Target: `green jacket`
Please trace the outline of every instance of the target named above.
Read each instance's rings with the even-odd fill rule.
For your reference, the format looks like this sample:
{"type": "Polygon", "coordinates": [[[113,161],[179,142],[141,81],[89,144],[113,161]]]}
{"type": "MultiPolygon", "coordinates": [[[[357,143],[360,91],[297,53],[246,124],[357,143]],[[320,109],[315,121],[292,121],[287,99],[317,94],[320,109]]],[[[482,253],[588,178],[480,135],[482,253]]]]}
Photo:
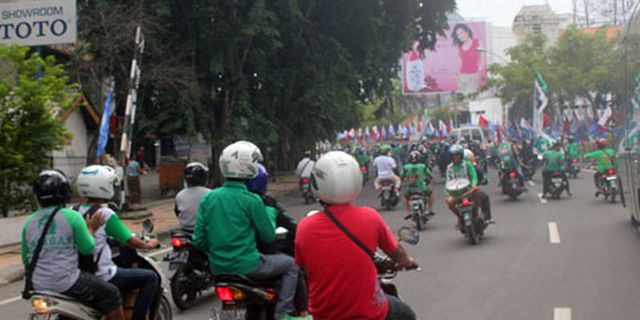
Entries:
{"type": "Polygon", "coordinates": [[[230,273],[237,273],[245,275],[255,270],[259,262],[259,253],[256,247],[257,240],[268,243],[273,242],[275,238],[275,230],[273,220],[269,217],[262,200],[259,196],[248,191],[244,183],[236,181],[226,181],[222,186],[207,193],[201,200],[193,234],[193,244],[208,254],[211,272],[215,274],[230,273]]]}
{"type": "Polygon", "coordinates": [[[405,184],[407,190],[414,191],[414,190],[422,192],[426,191],[427,186],[425,180],[427,176],[431,175],[430,171],[425,164],[421,163],[415,164],[406,164],[403,168],[402,174],[402,178],[416,177],[415,183],[412,184],[407,181],[405,184]]]}
{"type": "Polygon", "coordinates": [[[578,144],[574,143],[570,143],[566,148],[566,153],[567,153],[569,158],[572,159],[576,159],[580,157],[581,149],[581,148],[578,144]]]}
{"type": "Polygon", "coordinates": [[[366,166],[368,165],[370,161],[370,156],[365,153],[361,153],[363,154],[358,154],[356,155],[356,159],[358,162],[360,166],[366,166]]]}
{"type": "Polygon", "coordinates": [[[564,169],[564,155],[559,151],[549,150],[551,151],[545,152],[544,159],[548,162],[544,171],[563,171],[564,169]]]}
{"type": "Polygon", "coordinates": [[[585,154],[585,159],[596,159],[597,164],[599,173],[603,173],[607,170],[615,167],[615,162],[616,152],[611,149],[605,149],[601,150],[597,150],[593,152],[585,154]]]}

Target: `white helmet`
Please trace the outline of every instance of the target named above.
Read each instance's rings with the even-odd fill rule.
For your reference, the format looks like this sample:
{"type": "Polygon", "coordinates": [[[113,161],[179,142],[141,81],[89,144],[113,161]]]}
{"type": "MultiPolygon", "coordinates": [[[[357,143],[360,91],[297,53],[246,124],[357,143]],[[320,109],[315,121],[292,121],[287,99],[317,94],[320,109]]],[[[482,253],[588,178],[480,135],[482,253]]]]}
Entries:
{"type": "Polygon", "coordinates": [[[258,172],[258,163],[263,160],[263,158],[260,150],[257,146],[250,142],[244,141],[237,141],[224,149],[219,159],[219,166],[223,177],[227,178],[246,179],[251,179],[257,176],[258,172]]]}
{"type": "Polygon", "coordinates": [[[474,153],[470,150],[465,148],[464,151],[463,159],[466,161],[473,161],[474,153]]]}
{"type": "Polygon", "coordinates": [[[362,174],[359,166],[357,162],[353,157],[346,153],[341,151],[332,151],[322,156],[316,163],[312,171],[312,188],[318,199],[327,204],[347,204],[356,199],[362,190],[362,174]]]}
{"type": "Polygon", "coordinates": [[[117,175],[114,169],[108,166],[98,165],[92,165],[81,170],[81,171],[77,179],[78,192],[84,197],[89,198],[110,200],[115,198],[117,196],[119,189],[119,184],[117,175]]]}

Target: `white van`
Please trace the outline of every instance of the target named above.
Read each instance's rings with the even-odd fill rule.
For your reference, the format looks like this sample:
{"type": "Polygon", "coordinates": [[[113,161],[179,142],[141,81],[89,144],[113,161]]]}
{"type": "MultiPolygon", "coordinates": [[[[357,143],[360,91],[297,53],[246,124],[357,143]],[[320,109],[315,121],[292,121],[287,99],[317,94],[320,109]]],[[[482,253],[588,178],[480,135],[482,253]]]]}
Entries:
{"type": "Polygon", "coordinates": [[[476,140],[485,143],[489,140],[495,141],[495,137],[492,131],[486,128],[475,125],[471,125],[467,126],[463,126],[459,128],[452,129],[452,130],[449,134],[450,138],[452,137],[459,141],[464,137],[464,141],[470,142],[476,140]]]}

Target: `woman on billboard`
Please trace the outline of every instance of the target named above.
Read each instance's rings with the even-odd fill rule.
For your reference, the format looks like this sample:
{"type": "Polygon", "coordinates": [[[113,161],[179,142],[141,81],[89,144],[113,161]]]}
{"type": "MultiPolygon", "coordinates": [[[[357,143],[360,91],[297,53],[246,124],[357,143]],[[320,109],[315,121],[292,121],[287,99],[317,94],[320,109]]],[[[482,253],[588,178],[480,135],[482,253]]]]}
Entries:
{"type": "Polygon", "coordinates": [[[482,59],[479,51],[480,47],[480,43],[479,39],[474,39],[472,31],[468,25],[463,23],[459,23],[454,26],[451,36],[453,40],[453,44],[458,47],[459,56],[461,61],[460,71],[457,75],[458,92],[465,93],[469,93],[476,92],[481,81],[482,59]]]}

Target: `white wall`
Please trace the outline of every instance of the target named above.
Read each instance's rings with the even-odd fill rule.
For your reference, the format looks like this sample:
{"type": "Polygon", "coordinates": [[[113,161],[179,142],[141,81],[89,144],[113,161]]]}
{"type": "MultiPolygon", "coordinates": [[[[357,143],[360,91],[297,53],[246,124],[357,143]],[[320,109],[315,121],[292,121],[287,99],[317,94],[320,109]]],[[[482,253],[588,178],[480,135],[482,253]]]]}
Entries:
{"type": "Polygon", "coordinates": [[[517,43],[516,39],[510,27],[504,27],[492,26],[490,29],[491,47],[490,49],[493,54],[487,54],[487,61],[488,65],[497,64],[506,65],[510,60],[506,50],[516,45],[517,43]]]}
{"type": "Polygon", "coordinates": [[[479,115],[483,114],[485,118],[495,124],[499,124],[502,123],[503,113],[503,106],[501,102],[500,98],[494,97],[488,97],[482,98],[482,97],[469,102],[469,110],[471,117],[471,124],[478,124],[479,115]]]}
{"type": "Polygon", "coordinates": [[[66,120],[64,123],[65,128],[71,133],[72,137],[69,144],[65,145],[62,150],[56,150],[51,153],[54,159],[54,168],[59,168],[72,178],[76,177],[80,169],[86,164],[82,163],[82,158],[86,158],[88,151],[89,140],[83,116],[80,111],[74,111],[66,120]],[[61,158],[68,158],[66,159],[59,159],[61,158]]]}

